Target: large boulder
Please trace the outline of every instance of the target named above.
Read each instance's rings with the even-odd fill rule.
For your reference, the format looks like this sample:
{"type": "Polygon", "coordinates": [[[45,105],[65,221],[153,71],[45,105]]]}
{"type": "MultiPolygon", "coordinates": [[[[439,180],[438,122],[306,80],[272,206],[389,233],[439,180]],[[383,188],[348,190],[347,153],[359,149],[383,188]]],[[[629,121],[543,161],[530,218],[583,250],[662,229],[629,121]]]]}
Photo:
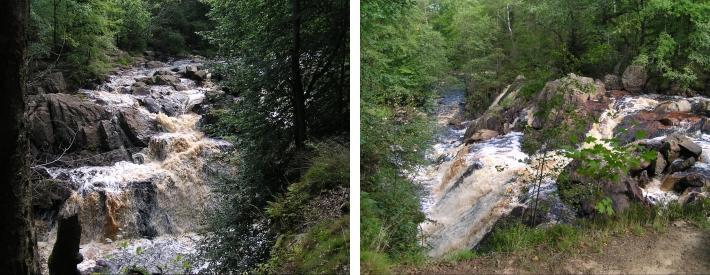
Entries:
{"type": "Polygon", "coordinates": [[[678,172],[665,176],[663,180],[661,185],[661,189],[667,191],[673,191],[681,193],[687,188],[696,187],[702,187],[706,185],[710,182],[710,177],[709,172],[694,168],[684,172],[678,172]]]}
{"type": "Polygon", "coordinates": [[[200,82],[204,81],[210,78],[211,76],[208,72],[207,70],[201,69],[197,66],[191,65],[192,66],[187,66],[185,69],[184,76],[193,80],[200,82]]]}
{"type": "Polygon", "coordinates": [[[30,141],[34,147],[41,151],[60,152],[70,146],[70,150],[86,148],[97,148],[100,144],[100,140],[97,122],[103,120],[109,119],[109,113],[102,107],[94,103],[82,100],[76,96],[65,94],[46,94],[28,97],[28,103],[27,114],[30,133],[30,141]]]}
{"type": "Polygon", "coordinates": [[[663,144],[659,151],[660,151],[668,163],[672,163],[674,161],[679,158],[687,158],[692,157],[697,159],[702,152],[702,148],[687,137],[683,135],[678,134],[674,134],[667,137],[663,140],[663,144]]]}
{"type": "Polygon", "coordinates": [[[687,100],[683,99],[684,100],[678,100],[666,101],[660,104],[655,108],[655,112],[663,114],[678,112],[686,113],[691,111],[692,107],[691,103],[687,100]]]}
{"type": "Polygon", "coordinates": [[[145,83],[141,82],[136,82],[131,86],[131,90],[134,95],[146,95],[150,94],[151,90],[149,86],[145,83]]]}
{"type": "Polygon", "coordinates": [[[169,85],[173,86],[180,85],[180,80],[176,77],[172,75],[166,74],[168,75],[159,75],[155,76],[155,84],[160,85],[169,85]]]}
{"type": "Polygon", "coordinates": [[[165,64],[159,61],[149,61],[145,63],[146,68],[151,68],[151,69],[164,67],[165,65],[165,64]]]}
{"type": "Polygon", "coordinates": [[[64,181],[53,179],[45,179],[32,182],[33,190],[33,195],[32,204],[36,210],[51,210],[58,211],[61,206],[72,194],[72,186],[68,183],[64,181]]]}
{"type": "Polygon", "coordinates": [[[469,136],[465,138],[465,143],[467,144],[471,144],[471,143],[483,141],[491,139],[497,136],[499,132],[492,130],[486,129],[482,129],[473,133],[469,136]]]}
{"type": "Polygon", "coordinates": [[[109,120],[102,120],[99,124],[99,132],[102,139],[102,148],[105,150],[113,150],[118,149],[124,146],[123,141],[121,129],[117,125],[113,123],[109,120]]]}
{"type": "Polygon", "coordinates": [[[153,135],[157,132],[157,127],[155,121],[146,114],[143,114],[138,108],[128,108],[120,111],[118,116],[118,120],[122,129],[126,134],[132,143],[136,146],[144,147],[148,145],[151,137],[153,135]]]}
{"type": "Polygon", "coordinates": [[[63,76],[62,72],[55,72],[50,74],[45,78],[43,83],[44,89],[47,93],[67,93],[67,85],[63,76]]]}
{"type": "Polygon", "coordinates": [[[648,79],[648,78],[645,66],[635,65],[629,65],[625,70],[622,76],[622,83],[625,89],[630,92],[640,92],[643,90],[648,79]]]}
{"type": "Polygon", "coordinates": [[[604,76],[604,83],[606,90],[619,90],[623,89],[622,79],[618,76],[609,74],[604,76]]]}

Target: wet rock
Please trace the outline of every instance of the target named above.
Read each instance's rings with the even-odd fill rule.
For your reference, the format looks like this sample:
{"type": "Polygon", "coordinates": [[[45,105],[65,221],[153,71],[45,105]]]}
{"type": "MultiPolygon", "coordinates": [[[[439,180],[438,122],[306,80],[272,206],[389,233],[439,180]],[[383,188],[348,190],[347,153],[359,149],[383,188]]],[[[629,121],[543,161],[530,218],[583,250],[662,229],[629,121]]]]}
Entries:
{"type": "Polygon", "coordinates": [[[697,158],[701,155],[702,151],[702,147],[695,143],[687,137],[679,140],[679,145],[682,149],[681,154],[685,156],[696,158],[697,158]]]}
{"type": "Polygon", "coordinates": [[[623,85],[620,77],[616,75],[611,75],[609,74],[604,76],[604,85],[607,91],[608,90],[619,90],[623,89],[623,85]]]}
{"type": "Polygon", "coordinates": [[[665,126],[675,126],[679,124],[679,120],[678,120],[674,118],[663,118],[659,120],[658,121],[665,126]]]}
{"type": "Polygon", "coordinates": [[[70,151],[79,150],[85,148],[97,148],[100,139],[97,125],[99,121],[109,119],[109,113],[100,105],[82,100],[76,96],[65,94],[44,94],[46,95],[29,96],[27,109],[28,125],[32,145],[43,153],[60,153],[66,148],[71,146],[70,151]]]}
{"type": "Polygon", "coordinates": [[[627,189],[630,196],[632,198],[637,201],[642,202],[646,202],[646,200],[641,189],[639,185],[641,181],[645,181],[647,183],[649,180],[647,174],[645,178],[646,179],[640,180],[639,179],[639,183],[638,183],[631,181],[627,181],[626,184],[627,189]]]}
{"type": "Polygon", "coordinates": [[[179,84],[173,86],[176,91],[184,91],[189,89],[185,86],[186,85],[179,84]]]}
{"type": "Polygon", "coordinates": [[[161,111],[161,107],[154,98],[148,97],[139,100],[139,103],[146,108],[149,112],[154,113],[158,113],[161,111]]]}
{"type": "Polygon", "coordinates": [[[189,97],[181,93],[175,93],[163,96],[161,95],[154,97],[156,104],[160,106],[160,110],[164,113],[169,116],[174,116],[182,114],[185,109],[185,104],[189,101],[189,97]]]}
{"type": "Polygon", "coordinates": [[[699,188],[705,186],[710,180],[710,178],[707,178],[706,175],[700,173],[690,172],[685,177],[681,178],[673,189],[680,192],[690,187],[697,187],[699,188]]]}
{"type": "Polygon", "coordinates": [[[149,61],[145,63],[146,68],[157,68],[164,67],[165,65],[164,63],[157,61],[149,61]]]}
{"type": "Polygon", "coordinates": [[[488,140],[497,136],[498,132],[493,130],[485,129],[481,129],[472,134],[465,139],[465,143],[468,144],[488,140]]]}
{"type": "Polygon", "coordinates": [[[146,84],[151,85],[155,84],[155,79],[153,77],[149,76],[144,76],[146,77],[140,77],[133,79],[137,82],[142,82],[146,84]]]}
{"type": "Polygon", "coordinates": [[[72,187],[66,182],[61,180],[47,179],[46,180],[32,181],[33,189],[33,196],[32,203],[35,208],[40,209],[53,210],[58,211],[61,206],[70,196],[72,192],[72,187]]]}
{"type": "Polygon", "coordinates": [[[156,193],[154,186],[151,182],[133,183],[134,201],[133,199],[134,207],[138,210],[136,214],[137,230],[140,236],[145,238],[152,239],[157,236],[158,232],[152,222],[152,217],[157,204],[156,193]]]}
{"type": "Polygon", "coordinates": [[[652,170],[653,175],[661,175],[664,171],[666,167],[667,163],[663,155],[659,152],[657,152],[657,156],[655,160],[652,163],[653,172],[652,170]]]}
{"type": "Polygon", "coordinates": [[[166,70],[159,70],[155,72],[154,71],[153,76],[167,75],[171,75],[173,74],[172,71],[166,70]]]}
{"type": "Polygon", "coordinates": [[[200,82],[204,81],[210,78],[210,74],[205,70],[201,69],[200,67],[196,66],[192,65],[194,66],[188,66],[186,67],[184,76],[190,79],[200,82]]]}
{"type": "Polygon", "coordinates": [[[691,103],[687,100],[677,100],[673,101],[667,101],[660,104],[655,108],[655,112],[658,113],[665,114],[669,113],[678,112],[686,113],[691,111],[692,109],[691,103]]]}
{"type": "Polygon", "coordinates": [[[156,124],[152,119],[135,108],[120,110],[118,118],[121,127],[133,144],[137,146],[144,147],[148,145],[151,136],[155,134],[157,130],[156,124]]]}
{"type": "Polygon", "coordinates": [[[679,202],[684,205],[691,204],[701,201],[703,198],[707,197],[702,191],[702,189],[698,187],[690,187],[692,188],[687,188],[679,198],[679,202]]]}
{"type": "Polygon", "coordinates": [[[660,151],[668,162],[672,163],[675,160],[681,157],[691,157],[698,158],[701,152],[702,152],[702,148],[687,137],[683,135],[678,134],[674,134],[667,137],[663,140],[663,144],[660,151]]]}
{"type": "Polygon", "coordinates": [[[106,150],[112,150],[120,148],[123,146],[123,140],[120,133],[120,128],[109,120],[102,120],[99,124],[99,133],[102,140],[102,147],[106,150]]]}
{"type": "Polygon", "coordinates": [[[172,85],[170,86],[180,85],[180,80],[176,77],[172,75],[159,75],[155,77],[155,83],[158,85],[172,85]]]}
{"type": "Polygon", "coordinates": [[[141,82],[135,82],[131,87],[131,92],[135,95],[149,95],[151,91],[150,87],[145,83],[141,82]]]}
{"type": "Polygon", "coordinates": [[[49,274],[80,274],[77,265],[83,261],[83,257],[79,252],[79,247],[81,235],[81,226],[78,215],[74,214],[74,215],[66,218],[62,218],[59,220],[57,232],[57,238],[48,262],[49,274]]]}
{"type": "Polygon", "coordinates": [[[622,83],[625,89],[630,92],[638,92],[642,91],[646,83],[648,78],[646,70],[644,66],[636,65],[629,65],[625,70],[622,76],[622,83]]]}
{"type": "Polygon", "coordinates": [[[669,169],[669,173],[672,173],[686,170],[693,166],[695,163],[695,158],[691,157],[690,158],[684,159],[677,159],[673,161],[670,165],[669,169]]]}

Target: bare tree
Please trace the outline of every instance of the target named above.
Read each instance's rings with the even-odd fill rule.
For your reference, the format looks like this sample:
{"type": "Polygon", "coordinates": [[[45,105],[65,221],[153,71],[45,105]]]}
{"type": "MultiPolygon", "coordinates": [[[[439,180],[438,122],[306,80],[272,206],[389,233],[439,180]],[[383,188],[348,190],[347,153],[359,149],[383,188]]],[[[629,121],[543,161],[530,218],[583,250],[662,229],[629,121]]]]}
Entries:
{"type": "Polygon", "coordinates": [[[0,239],[0,270],[6,274],[39,274],[39,265],[37,259],[36,243],[33,234],[31,219],[31,192],[29,180],[28,157],[28,144],[25,131],[24,116],[25,103],[24,96],[26,89],[26,31],[29,18],[29,0],[5,0],[0,5],[0,21],[3,27],[0,31],[0,89],[2,96],[0,103],[0,120],[2,141],[0,143],[0,183],[4,187],[0,194],[0,231],[4,235],[0,239]]]}

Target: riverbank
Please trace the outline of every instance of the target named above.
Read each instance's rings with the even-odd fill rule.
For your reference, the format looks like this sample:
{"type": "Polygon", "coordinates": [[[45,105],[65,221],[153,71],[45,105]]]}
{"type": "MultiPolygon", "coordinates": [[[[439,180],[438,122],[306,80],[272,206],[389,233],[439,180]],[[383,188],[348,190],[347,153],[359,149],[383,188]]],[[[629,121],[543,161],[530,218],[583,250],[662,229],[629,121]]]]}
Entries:
{"type": "Polygon", "coordinates": [[[394,273],[419,274],[583,274],[617,274],[621,273],[632,274],[702,274],[710,270],[710,247],[706,245],[710,242],[710,231],[693,225],[688,222],[680,220],[672,223],[667,227],[656,229],[644,229],[633,232],[629,231],[624,232],[598,231],[596,237],[583,241],[578,245],[567,250],[558,250],[545,245],[519,251],[495,253],[481,256],[462,253],[437,263],[420,267],[403,267],[394,273]]]}

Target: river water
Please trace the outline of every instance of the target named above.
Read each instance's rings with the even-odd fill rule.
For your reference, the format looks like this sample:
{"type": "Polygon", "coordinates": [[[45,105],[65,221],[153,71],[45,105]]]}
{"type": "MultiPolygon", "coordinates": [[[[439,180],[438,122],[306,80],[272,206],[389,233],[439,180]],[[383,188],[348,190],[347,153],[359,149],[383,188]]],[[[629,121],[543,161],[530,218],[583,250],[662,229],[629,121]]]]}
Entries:
{"type": "MultiPolygon", "coordinates": [[[[421,201],[422,209],[428,220],[420,225],[422,238],[430,256],[437,257],[453,251],[472,248],[490,231],[497,220],[525,201],[519,201],[526,189],[528,198],[534,190],[533,183],[541,155],[530,156],[521,151],[522,132],[510,132],[485,141],[468,145],[463,143],[464,132],[471,121],[462,121],[464,97],[463,91],[449,91],[441,95],[437,117],[437,124],[440,130],[427,154],[429,164],[419,167],[410,175],[424,190],[421,201]]],[[[683,98],[652,95],[627,95],[612,101],[597,123],[593,125],[588,135],[601,139],[615,137],[614,129],[628,116],[644,111],[652,111],[665,100],[679,100],[683,98]]],[[[710,135],[690,126],[682,123],[664,132],[658,133],[648,138],[662,140],[670,132],[683,132],[703,148],[703,155],[696,165],[699,169],[710,167],[710,135]]],[[[541,189],[542,194],[555,196],[556,188],[555,181],[557,174],[551,168],[565,166],[570,160],[561,156],[560,152],[550,152],[543,169],[545,176],[541,189]]],[[[678,194],[660,188],[661,177],[656,177],[642,190],[645,197],[653,203],[665,203],[678,199],[678,194]]],[[[561,212],[571,211],[559,202],[550,211],[561,217],[561,212]]],[[[692,102],[707,100],[707,98],[698,97],[687,99],[692,102]]]]}
{"type": "MultiPolygon", "coordinates": [[[[204,101],[206,92],[215,88],[211,85],[204,85],[184,77],[179,72],[189,66],[202,66],[200,62],[189,60],[179,60],[166,63],[162,67],[146,68],[139,66],[119,71],[94,90],[80,90],[87,100],[97,103],[116,115],[121,111],[130,110],[157,126],[157,130],[150,133],[148,145],[132,155],[133,161],[122,161],[105,166],[89,166],[74,168],[47,168],[50,177],[67,180],[77,188],[63,206],[62,212],[79,214],[82,226],[81,252],[84,258],[79,267],[81,272],[88,272],[98,265],[106,268],[111,273],[122,272],[133,266],[145,267],[151,272],[183,273],[199,271],[203,264],[195,258],[196,244],[201,237],[196,232],[200,229],[204,210],[210,202],[210,192],[206,180],[208,167],[207,159],[231,145],[227,142],[206,137],[198,128],[200,116],[191,110],[204,101]],[[172,70],[177,72],[172,74],[179,77],[179,85],[149,85],[150,92],[143,94],[126,92],[138,79],[152,76],[158,71],[166,72],[172,70]],[[145,105],[146,100],[154,100],[172,108],[170,113],[148,109],[145,105]]],[[[39,247],[44,260],[51,251],[56,233],[56,227],[45,236],[40,236],[39,247]]]]}

